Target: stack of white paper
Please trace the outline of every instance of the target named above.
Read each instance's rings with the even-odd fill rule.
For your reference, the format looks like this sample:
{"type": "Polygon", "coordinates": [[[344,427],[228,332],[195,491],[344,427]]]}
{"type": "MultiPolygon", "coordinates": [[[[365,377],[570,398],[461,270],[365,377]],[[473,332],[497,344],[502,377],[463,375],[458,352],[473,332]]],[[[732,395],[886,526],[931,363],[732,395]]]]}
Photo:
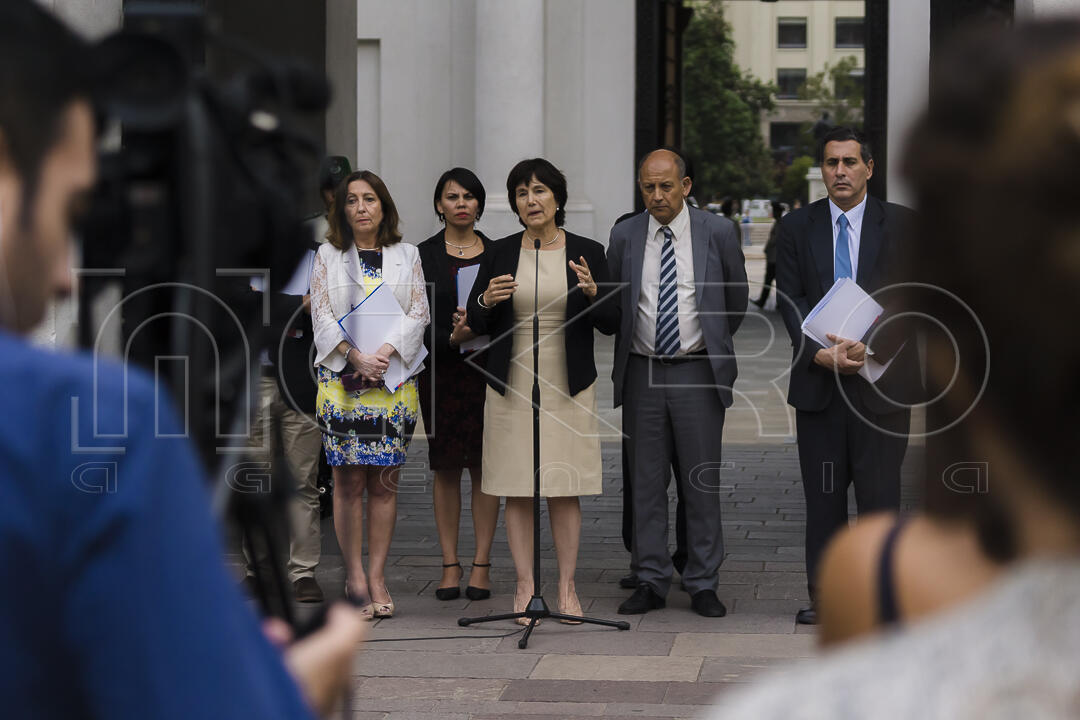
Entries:
{"type": "MultiPolygon", "coordinates": [[[[457,302],[459,307],[467,307],[468,297],[478,274],[480,266],[478,264],[458,269],[457,278],[457,302]]],[[[486,347],[490,341],[490,335],[482,335],[459,345],[461,353],[471,350],[486,347]]]]}
{"type": "MultiPolygon", "coordinates": [[[[398,334],[401,329],[405,315],[391,289],[384,284],[380,285],[338,322],[348,342],[361,352],[369,354],[376,352],[391,334],[398,334]]],[[[384,375],[384,386],[392,393],[423,367],[423,362],[427,355],[427,348],[421,347],[416,359],[407,367],[398,353],[391,355],[388,368],[384,375]]]]}
{"type": "MultiPolygon", "coordinates": [[[[864,337],[877,319],[883,312],[883,308],[849,277],[838,280],[806,317],[801,326],[803,334],[826,348],[835,344],[826,337],[831,334],[844,339],[859,340],[864,337]]],[[[892,361],[882,364],[868,356],[857,374],[874,384],[888,368],[892,361]]]]}

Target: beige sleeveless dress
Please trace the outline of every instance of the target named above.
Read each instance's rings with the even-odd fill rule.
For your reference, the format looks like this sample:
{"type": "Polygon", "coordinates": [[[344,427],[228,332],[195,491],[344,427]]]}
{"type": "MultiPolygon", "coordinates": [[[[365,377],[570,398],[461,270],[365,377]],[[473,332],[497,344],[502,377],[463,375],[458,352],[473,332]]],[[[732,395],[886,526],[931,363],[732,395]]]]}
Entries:
{"type": "MultiPolygon", "coordinates": [[[[541,457],[541,495],[545,497],[594,495],[602,492],[602,468],[596,402],[596,382],[575,396],[569,397],[564,332],[567,286],[565,249],[539,252],[539,368],[541,399],[540,431],[541,457]]],[[[483,492],[498,496],[531,496],[533,492],[532,394],[532,323],[535,250],[522,248],[516,278],[518,287],[511,299],[515,320],[506,396],[487,387],[484,414],[483,467],[483,492]]]]}

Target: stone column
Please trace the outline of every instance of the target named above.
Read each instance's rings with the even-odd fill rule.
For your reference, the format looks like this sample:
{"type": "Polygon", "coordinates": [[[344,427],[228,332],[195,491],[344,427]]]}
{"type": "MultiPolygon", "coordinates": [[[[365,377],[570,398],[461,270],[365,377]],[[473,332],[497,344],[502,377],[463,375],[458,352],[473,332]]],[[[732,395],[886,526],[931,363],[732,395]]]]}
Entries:
{"type": "Polygon", "coordinates": [[[479,228],[494,239],[522,229],[506,197],[505,182],[509,170],[521,159],[542,155],[544,148],[544,0],[476,0],[476,166],[487,191],[486,209],[479,228]]]}

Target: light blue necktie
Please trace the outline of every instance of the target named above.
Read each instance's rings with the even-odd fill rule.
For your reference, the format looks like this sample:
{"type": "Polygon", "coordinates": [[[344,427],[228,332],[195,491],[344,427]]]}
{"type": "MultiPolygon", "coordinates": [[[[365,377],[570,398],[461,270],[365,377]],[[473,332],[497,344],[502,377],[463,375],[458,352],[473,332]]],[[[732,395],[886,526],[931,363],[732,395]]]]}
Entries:
{"type": "Polygon", "coordinates": [[[680,340],[678,322],[677,283],[677,272],[673,241],[673,232],[665,225],[662,229],[665,238],[662,245],[657,310],[657,320],[654,347],[654,354],[658,356],[674,356],[680,348],[680,340]]]}
{"type": "Polygon", "coordinates": [[[836,242],[834,265],[834,282],[843,277],[852,278],[852,271],[849,247],[848,220],[844,214],[841,214],[838,219],[839,229],[836,242]]]}

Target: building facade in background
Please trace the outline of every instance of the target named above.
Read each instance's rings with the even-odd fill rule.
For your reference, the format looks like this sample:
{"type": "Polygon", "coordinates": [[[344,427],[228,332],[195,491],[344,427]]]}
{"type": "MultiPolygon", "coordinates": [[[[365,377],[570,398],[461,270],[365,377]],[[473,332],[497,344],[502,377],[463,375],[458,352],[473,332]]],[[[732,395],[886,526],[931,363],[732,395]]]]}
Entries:
{"type": "Polygon", "coordinates": [[[521,159],[543,155],[566,173],[569,189],[566,226],[573,232],[604,240],[613,221],[633,206],[635,87],[635,3],[631,0],[414,0],[338,2],[327,2],[327,69],[339,97],[327,116],[327,147],[351,156],[355,167],[372,169],[386,181],[400,211],[405,239],[419,243],[439,228],[431,203],[434,184],[443,170],[460,165],[475,170],[488,191],[487,206],[478,228],[496,238],[522,228],[508,203],[505,182],[509,169],[521,159]]]}
{"type": "Polygon", "coordinates": [[[762,138],[775,153],[789,153],[798,145],[801,127],[821,119],[817,103],[799,99],[799,91],[807,79],[836,65],[845,58],[855,57],[855,66],[851,73],[852,103],[861,104],[865,64],[864,1],[860,0],[782,0],[776,2],[748,2],[744,0],[727,0],[723,3],[726,20],[731,24],[735,47],[735,61],[740,68],[762,80],[774,82],[778,88],[775,110],[761,118],[762,138]]]}

